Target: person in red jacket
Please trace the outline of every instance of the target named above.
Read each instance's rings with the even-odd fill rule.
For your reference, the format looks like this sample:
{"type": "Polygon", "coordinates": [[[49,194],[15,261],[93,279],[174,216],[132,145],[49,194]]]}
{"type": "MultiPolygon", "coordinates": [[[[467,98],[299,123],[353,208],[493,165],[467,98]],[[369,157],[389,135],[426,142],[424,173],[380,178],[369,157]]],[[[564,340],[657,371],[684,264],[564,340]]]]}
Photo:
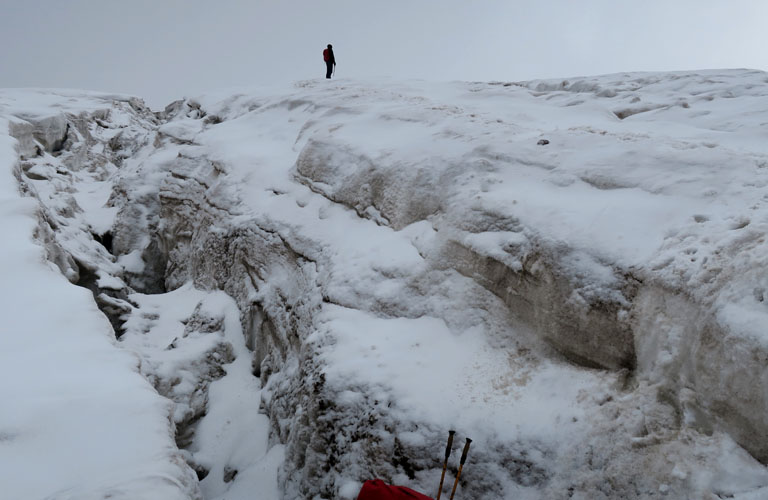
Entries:
{"type": "Polygon", "coordinates": [[[330,79],[333,71],[336,64],[335,58],[331,44],[328,44],[326,49],[323,52],[323,57],[326,64],[327,71],[326,74],[326,78],[330,79]]]}

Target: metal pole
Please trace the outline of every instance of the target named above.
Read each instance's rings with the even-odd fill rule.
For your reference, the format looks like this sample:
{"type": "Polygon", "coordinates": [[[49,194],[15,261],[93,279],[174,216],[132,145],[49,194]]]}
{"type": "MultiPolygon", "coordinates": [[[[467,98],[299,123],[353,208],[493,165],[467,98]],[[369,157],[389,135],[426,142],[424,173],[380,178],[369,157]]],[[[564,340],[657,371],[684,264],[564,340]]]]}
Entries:
{"type": "Polygon", "coordinates": [[[441,495],[443,487],[444,479],[447,467],[448,460],[451,453],[452,448],[452,444],[455,432],[454,430],[449,430],[449,436],[445,452],[445,457],[438,491],[436,500],[440,500],[441,495]]]}
{"type": "Polygon", "coordinates": [[[464,447],[460,461],[460,465],[455,479],[450,498],[450,500],[453,500],[454,496],[464,464],[466,460],[470,445],[472,440],[470,438],[466,438],[466,442],[464,447]]]}

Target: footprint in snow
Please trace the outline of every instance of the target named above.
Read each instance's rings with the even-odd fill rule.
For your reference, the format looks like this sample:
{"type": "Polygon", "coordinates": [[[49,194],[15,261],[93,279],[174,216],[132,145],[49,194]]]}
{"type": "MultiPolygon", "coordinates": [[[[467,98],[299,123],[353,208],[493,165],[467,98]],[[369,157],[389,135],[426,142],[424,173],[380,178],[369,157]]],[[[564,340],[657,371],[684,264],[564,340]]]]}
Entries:
{"type": "Polygon", "coordinates": [[[732,230],[738,230],[743,228],[750,224],[750,219],[746,218],[742,218],[734,221],[730,224],[729,229],[732,230]]]}

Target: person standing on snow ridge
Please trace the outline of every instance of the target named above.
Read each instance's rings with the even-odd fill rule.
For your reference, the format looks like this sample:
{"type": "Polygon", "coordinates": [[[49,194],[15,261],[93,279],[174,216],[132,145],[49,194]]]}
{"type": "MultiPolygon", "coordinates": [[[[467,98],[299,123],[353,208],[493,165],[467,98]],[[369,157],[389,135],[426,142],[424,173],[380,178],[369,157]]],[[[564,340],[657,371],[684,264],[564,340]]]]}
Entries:
{"type": "Polygon", "coordinates": [[[323,57],[327,67],[326,78],[330,79],[333,71],[336,64],[335,58],[331,44],[328,44],[326,49],[323,52],[323,57]]]}

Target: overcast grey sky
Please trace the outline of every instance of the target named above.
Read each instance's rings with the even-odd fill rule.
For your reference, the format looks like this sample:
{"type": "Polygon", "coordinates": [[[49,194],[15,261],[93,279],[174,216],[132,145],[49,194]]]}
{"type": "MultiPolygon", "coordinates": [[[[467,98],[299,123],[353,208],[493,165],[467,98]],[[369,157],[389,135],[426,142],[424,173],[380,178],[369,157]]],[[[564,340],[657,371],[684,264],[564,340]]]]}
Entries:
{"type": "Polygon", "coordinates": [[[139,94],[156,109],[177,98],[214,88],[259,84],[275,84],[325,76],[321,52],[327,43],[333,43],[338,62],[337,76],[368,79],[382,77],[452,80],[517,80],[634,71],[748,67],[768,69],[768,0],[374,0],[0,0],[0,87],[68,87],[139,94]]]}

